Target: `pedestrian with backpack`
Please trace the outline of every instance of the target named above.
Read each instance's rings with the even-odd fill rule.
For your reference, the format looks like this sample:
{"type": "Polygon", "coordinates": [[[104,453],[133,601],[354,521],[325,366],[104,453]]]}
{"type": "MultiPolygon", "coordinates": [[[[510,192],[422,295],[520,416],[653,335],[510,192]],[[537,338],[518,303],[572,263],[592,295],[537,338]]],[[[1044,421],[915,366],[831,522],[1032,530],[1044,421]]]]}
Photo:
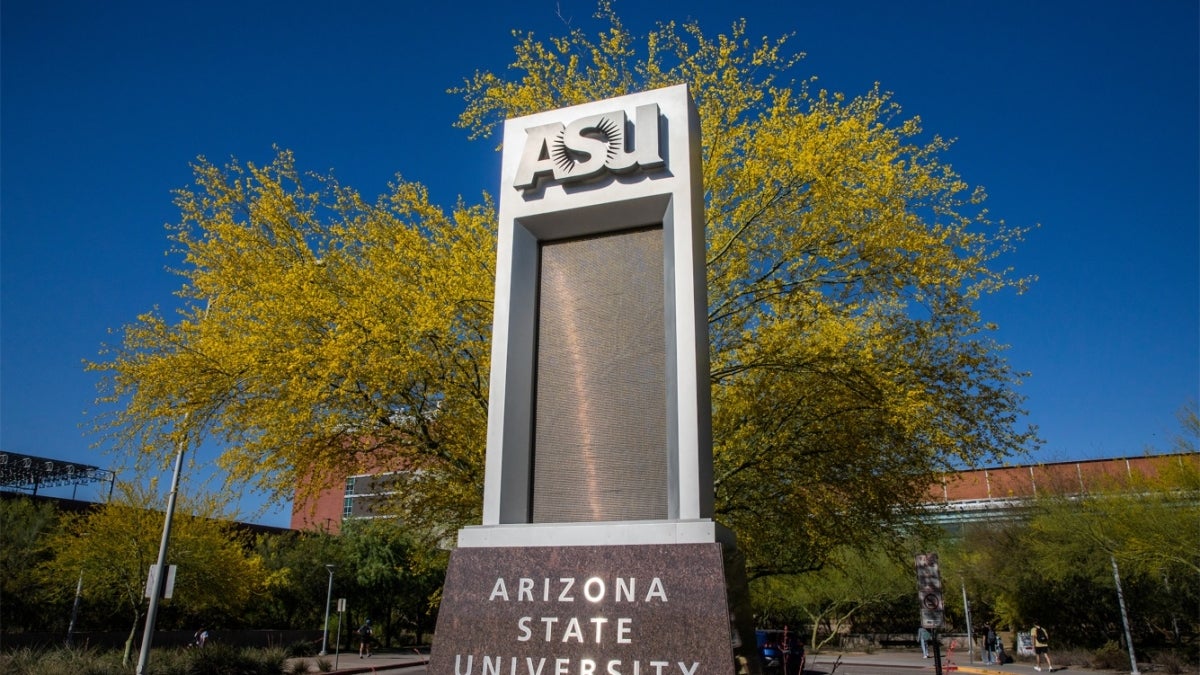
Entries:
{"type": "Polygon", "coordinates": [[[1035,656],[1035,671],[1041,671],[1041,661],[1044,655],[1048,672],[1053,672],[1053,668],[1048,651],[1048,633],[1035,621],[1030,633],[1031,639],[1034,648],[1035,656]]]}
{"type": "Polygon", "coordinates": [[[371,651],[370,652],[373,630],[371,621],[369,617],[361,627],[357,631],[360,641],[360,645],[359,652],[360,658],[372,656],[371,651]]]}
{"type": "Polygon", "coordinates": [[[984,664],[990,665],[999,663],[996,656],[996,646],[998,641],[997,636],[990,624],[984,624],[984,664]]]}

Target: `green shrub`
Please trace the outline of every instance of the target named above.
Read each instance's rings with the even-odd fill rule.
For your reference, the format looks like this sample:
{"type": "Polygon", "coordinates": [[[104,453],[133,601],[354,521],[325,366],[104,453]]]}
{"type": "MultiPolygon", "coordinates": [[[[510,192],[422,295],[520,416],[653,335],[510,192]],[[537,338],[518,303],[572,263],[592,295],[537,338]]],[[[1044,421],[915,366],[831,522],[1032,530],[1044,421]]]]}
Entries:
{"type": "Polygon", "coordinates": [[[202,649],[191,650],[187,652],[192,659],[191,667],[185,675],[280,675],[287,654],[281,649],[253,650],[243,649],[223,644],[211,644],[202,649]]]}
{"type": "Polygon", "coordinates": [[[91,649],[83,648],[78,649],[66,648],[43,650],[24,648],[0,656],[0,672],[7,674],[28,675],[125,675],[133,670],[121,667],[119,653],[100,654],[91,649]]]}
{"type": "Polygon", "coordinates": [[[1189,669],[1189,663],[1178,652],[1172,651],[1163,651],[1154,654],[1152,660],[1159,670],[1170,675],[1179,675],[1185,673],[1193,673],[1198,672],[1194,666],[1189,669]]]}
{"type": "Polygon", "coordinates": [[[1115,641],[1109,640],[1100,648],[1093,653],[1090,664],[1092,668],[1099,669],[1117,670],[1127,667],[1129,664],[1128,654],[1115,641]]]}
{"type": "MultiPolygon", "coordinates": [[[[307,671],[307,663],[293,664],[289,672],[288,651],[282,648],[248,649],[211,643],[203,649],[156,649],[152,651],[147,671],[148,675],[280,675],[286,673],[302,673],[307,671]]],[[[121,663],[122,653],[118,651],[100,653],[94,650],[57,648],[49,650],[22,649],[0,655],[0,672],[4,675],[132,675],[135,670],[134,662],[125,667],[121,663]]]]}
{"type": "Polygon", "coordinates": [[[297,641],[288,645],[285,649],[289,657],[311,657],[317,655],[317,647],[315,643],[310,641],[297,641]]]}
{"type": "Polygon", "coordinates": [[[278,675],[283,672],[287,663],[288,654],[285,649],[278,647],[269,647],[259,651],[258,656],[261,664],[260,671],[265,675],[278,675]]]}
{"type": "MultiPolygon", "coordinates": [[[[176,648],[152,649],[148,666],[148,675],[191,675],[194,661],[194,650],[183,651],[176,648]]],[[[131,667],[130,672],[136,670],[131,667]]]]}

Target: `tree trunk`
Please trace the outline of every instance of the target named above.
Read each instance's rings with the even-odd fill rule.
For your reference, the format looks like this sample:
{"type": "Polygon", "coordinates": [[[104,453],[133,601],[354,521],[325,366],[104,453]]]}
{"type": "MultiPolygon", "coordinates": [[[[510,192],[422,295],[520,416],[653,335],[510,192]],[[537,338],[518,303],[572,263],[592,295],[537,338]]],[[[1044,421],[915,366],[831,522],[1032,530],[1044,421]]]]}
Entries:
{"type": "Polygon", "coordinates": [[[136,609],[130,632],[125,643],[125,646],[122,663],[124,667],[129,665],[133,642],[135,638],[140,618],[140,613],[136,609]]]}

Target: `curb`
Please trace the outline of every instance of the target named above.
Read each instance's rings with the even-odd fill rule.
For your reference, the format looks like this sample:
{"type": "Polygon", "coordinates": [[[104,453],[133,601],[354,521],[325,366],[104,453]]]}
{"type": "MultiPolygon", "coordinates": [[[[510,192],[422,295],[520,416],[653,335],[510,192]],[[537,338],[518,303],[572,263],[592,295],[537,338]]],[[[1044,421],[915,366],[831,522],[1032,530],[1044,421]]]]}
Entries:
{"type": "Polygon", "coordinates": [[[426,666],[428,661],[413,661],[411,662],[384,664],[377,666],[367,665],[341,669],[330,671],[325,675],[358,675],[367,674],[386,673],[419,666],[426,666]]]}
{"type": "MultiPolygon", "coordinates": [[[[429,661],[428,654],[421,654],[419,658],[411,656],[405,661],[403,655],[398,659],[385,659],[385,662],[376,664],[366,663],[342,666],[332,670],[324,671],[321,675],[371,675],[389,673],[398,673],[407,669],[427,666],[429,661]]],[[[318,672],[311,669],[306,672],[311,673],[318,672]]]]}

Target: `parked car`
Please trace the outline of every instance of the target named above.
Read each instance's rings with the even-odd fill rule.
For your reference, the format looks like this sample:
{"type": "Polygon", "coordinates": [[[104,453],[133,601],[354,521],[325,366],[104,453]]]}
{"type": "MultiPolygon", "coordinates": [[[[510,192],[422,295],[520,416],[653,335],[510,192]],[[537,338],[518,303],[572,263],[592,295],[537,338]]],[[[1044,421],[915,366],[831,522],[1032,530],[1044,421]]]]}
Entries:
{"type": "Polygon", "coordinates": [[[803,671],[805,659],[804,645],[795,634],[786,630],[772,630],[762,629],[756,631],[756,637],[762,668],[764,675],[800,675],[803,671]]]}

